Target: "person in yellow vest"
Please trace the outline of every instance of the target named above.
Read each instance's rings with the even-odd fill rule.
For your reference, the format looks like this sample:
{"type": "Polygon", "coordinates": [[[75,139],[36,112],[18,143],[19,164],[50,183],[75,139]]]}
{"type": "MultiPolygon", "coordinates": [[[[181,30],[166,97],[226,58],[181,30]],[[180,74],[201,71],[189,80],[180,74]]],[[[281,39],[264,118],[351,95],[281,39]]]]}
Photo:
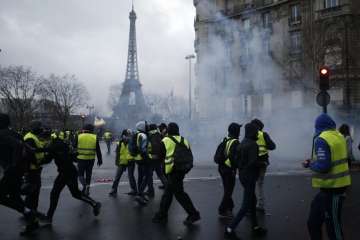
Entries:
{"type": "Polygon", "coordinates": [[[24,142],[33,149],[33,153],[30,153],[30,164],[26,178],[27,183],[32,186],[32,191],[26,196],[25,201],[26,206],[36,212],[38,207],[39,198],[41,187],[41,181],[42,165],[45,164],[45,153],[46,149],[44,148],[45,144],[41,139],[40,136],[43,130],[41,121],[34,121],[30,123],[30,127],[31,131],[28,132],[24,137],[24,142]]]}
{"type": "Polygon", "coordinates": [[[264,126],[263,122],[258,119],[254,119],[250,122],[253,124],[257,127],[258,131],[258,138],[257,143],[259,147],[259,151],[258,154],[260,166],[259,175],[256,186],[257,198],[257,211],[259,211],[263,213],[265,213],[265,202],[264,185],[265,175],[268,167],[270,163],[269,160],[269,151],[272,151],[276,149],[276,145],[273,141],[268,133],[263,130],[264,126]]]}
{"type": "MultiPolygon", "coordinates": [[[[165,164],[166,164],[165,169],[168,178],[168,182],[166,185],[165,190],[161,199],[160,208],[153,218],[153,223],[162,223],[167,222],[168,216],[168,211],[172,202],[173,197],[174,195],[176,199],[184,209],[187,212],[188,216],[183,223],[186,225],[190,225],[196,221],[200,220],[200,214],[194,205],[191,199],[188,194],[184,190],[183,181],[186,175],[189,170],[185,170],[184,166],[177,165],[181,163],[176,161],[175,156],[177,151],[178,153],[178,148],[184,149],[184,144],[186,148],[191,154],[191,150],[189,142],[180,135],[179,130],[179,126],[175,123],[171,122],[168,126],[168,136],[162,140],[162,148],[166,157],[165,164]],[[178,145],[181,144],[181,147],[178,145]]],[[[184,156],[182,153],[178,155],[184,156]]]]}
{"type": "Polygon", "coordinates": [[[302,164],[306,168],[310,168],[313,172],[312,183],[312,187],[320,190],[311,203],[311,208],[308,220],[308,228],[311,240],[317,240],[322,239],[322,226],[325,221],[328,238],[332,240],[340,240],[344,239],[343,234],[341,216],[343,203],[344,203],[346,189],[351,185],[351,178],[349,170],[346,141],[344,137],[340,132],[336,130],[336,124],[332,118],[323,112],[316,120],[315,125],[315,136],[313,160],[307,160],[302,164]]]}
{"type": "Polygon", "coordinates": [[[97,158],[97,165],[100,166],[102,165],[102,156],[98,138],[96,134],[94,134],[94,126],[91,124],[87,124],[84,128],[82,133],[79,134],[76,140],[77,152],[77,156],[79,176],[79,180],[83,187],[84,194],[88,196],[90,192],[90,185],[92,176],[92,172],[96,156],[97,158]]]}
{"type": "MultiPolygon", "coordinates": [[[[117,143],[115,160],[115,164],[117,167],[116,175],[113,183],[111,191],[108,196],[114,197],[118,196],[117,195],[118,186],[122,175],[127,169],[130,161],[131,163],[133,159],[128,149],[128,145],[131,135],[131,130],[127,129],[126,129],[122,132],[120,141],[117,143]]],[[[133,181],[130,181],[130,184],[133,191],[136,191],[136,184],[133,179],[133,181]]],[[[129,176],[129,180],[131,177],[132,176],[129,176]]],[[[132,178],[134,178],[134,177],[133,175],[132,178]]]]}
{"type": "Polygon", "coordinates": [[[219,216],[223,218],[233,218],[233,213],[234,203],[232,197],[233,191],[235,186],[236,176],[236,169],[234,165],[236,154],[236,150],[239,144],[239,140],[240,132],[241,125],[235,123],[231,123],[228,128],[228,137],[224,138],[225,143],[224,156],[225,161],[218,164],[218,170],[222,180],[224,192],[222,200],[218,209],[219,216]]]}
{"type": "Polygon", "coordinates": [[[109,131],[105,131],[104,136],[103,134],[103,138],[106,144],[107,148],[107,154],[110,154],[111,148],[112,137],[112,133],[109,131]]]}

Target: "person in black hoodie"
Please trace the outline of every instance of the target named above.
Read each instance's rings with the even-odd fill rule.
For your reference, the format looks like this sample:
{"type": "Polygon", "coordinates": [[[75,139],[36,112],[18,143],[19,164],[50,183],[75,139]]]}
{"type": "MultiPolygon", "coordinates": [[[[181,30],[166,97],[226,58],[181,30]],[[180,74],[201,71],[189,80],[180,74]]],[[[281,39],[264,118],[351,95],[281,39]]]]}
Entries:
{"type": "Polygon", "coordinates": [[[69,187],[70,192],[74,198],[82,201],[92,206],[94,215],[96,216],[100,215],[101,203],[97,202],[91,198],[83,192],[79,190],[78,181],[78,172],[73,162],[74,159],[76,159],[75,153],[72,153],[69,145],[65,143],[63,138],[59,134],[54,138],[49,147],[49,152],[47,156],[48,159],[54,159],[56,165],[58,170],[58,175],[55,180],[51,193],[50,198],[50,205],[45,219],[41,219],[47,224],[52,224],[52,220],[57,207],[60,195],[65,186],[69,187]]]}
{"type": "Polygon", "coordinates": [[[255,125],[257,127],[258,131],[258,136],[257,143],[259,147],[259,150],[258,155],[260,164],[261,164],[259,173],[259,177],[257,181],[256,189],[258,201],[257,202],[257,210],[263,213],[265,213],[265,206],[264,185],[264,181],[267,168],[270,163],[269,162],[269,151],[272,151],[276,149],[276,145],[275,144],[272,140],[267,132],[263,131],[264,126],[263,122],[258,119],[254,119],[251,123],[255,125]]]}
{"type": "Polygon", "coordinates": [[[241,183],[244,188],[243,200],[241,208],[235,217],[229,225],[225,229],[225,239],[239,239],[236,234],[235,230],[238,225],[247,213],[250,212],[251,217],[252,229],[253,233],[257,235],[263,235],[267,233],[266,229],[262,228],[258,224],[256,213],[256,197],[255,190],[256,182],[258,178],[259,174],[259,163],[258,154],[259,148],[256,142],[257,140],[257,127],[253,124],[249,123],[245,125],[245,138],[241,142],[237,150],[236,164],[239,171],[239,179],[241,183]]]}
{"type": "Polygon", "coordinates": [[[25,172],[28,168],[29,163],[24,156],[25,150],[31,151],[30,147],[27,147],[23,141],[21,135],[10,129],[10,120],[7,114],[0,113],[0,151],[1,155],[0,162],[0,204],[17,211],[25,216],[26,226],[20,235],[28,234],[39,228],[38,220],[35,215],[35,212],[25,206],[25,202],[21,199],[21,188],[22,178],[25,172]],[[25,149],[25,147],[29,148],[25,149]]]}

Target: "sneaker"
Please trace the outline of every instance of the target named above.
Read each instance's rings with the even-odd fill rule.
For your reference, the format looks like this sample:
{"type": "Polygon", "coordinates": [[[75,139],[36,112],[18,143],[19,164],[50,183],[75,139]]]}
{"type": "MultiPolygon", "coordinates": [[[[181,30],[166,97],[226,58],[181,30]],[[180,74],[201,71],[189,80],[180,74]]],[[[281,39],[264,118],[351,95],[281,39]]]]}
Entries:
{"type": "Polygon", "coordinates": [[[116,198],[117,196],[117,191],[113,190],[109,193],[109,197],[111,197],[116,198]]]}
{"type": "Polygon", "coordinates": [[[184,225],[191,225],[197,221],[199,221],[201,218],[199,213],[197,212],[196,214],[190,215],[183,221],[184,225]]]}
{"type": "Polygon", "coordinates": [[[226,226],[224,233],[224,238],[227,239],[236,240],[240,240],[240,238],[236,235],[235,231],[227,227],[226,226]]]}
{"type": "Polygon", "coordinates": [[[158,213],[152,218],[152,222],[155,223],[166,223],[168,219],[168,216],[167,215],[163,215],[158,213]]]}
{"type": "Polygon", "coordinates": [[[127,194],[131,196],[135,196],[139,194],[135,191],[131,191],[128,193],[127,194]]]}
{"type": "Polygon", "coordinates": [[[142,205],[146,205],[148,201],[147,200],[147,199],[142,196],[137,196],[135,199],[136,202],[138,202],[138,204],[142,205]]]}
{"type": "Polygon", "coordinates": [[[219,218],[228,218],[230,219],[234,217],[232,211],[230,210],[226,211],[219,211],[219,218]]]}
{"type": "Polygon", "coordinates": [[[252,231],[254,235],[261,236],[266,235],[267,231],[267,229],[257,226],[255,227],[253,227],[252,231]]]}
{"type": "Polygon", "coordinates": [[[97,202],[93,208],[93,212],[94,216],[98,216],[100,214],[101,206],[102,206],[100,202],[97,202]]]}
{"type": "Polygon", "coordinates": [[[39,223],[38,221],[34,221],[26,225],[22,231],[20,233],[21,236],[29,235],[30,234],[37,230],[40,226],[39,227],[39,223]]]}

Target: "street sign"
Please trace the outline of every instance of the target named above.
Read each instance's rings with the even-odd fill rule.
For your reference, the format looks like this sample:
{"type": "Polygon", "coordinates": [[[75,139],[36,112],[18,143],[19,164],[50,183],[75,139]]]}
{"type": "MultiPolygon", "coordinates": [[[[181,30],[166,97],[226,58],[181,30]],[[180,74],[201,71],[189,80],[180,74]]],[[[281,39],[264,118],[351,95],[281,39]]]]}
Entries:
{"type": "Polygon", "coordinates": [[[322,91],[317,95],[316,100],[317,104],[322,107],[327,107],[325,106],[329,105],[330,101],[330,96],[327,91],[322,91]]]}

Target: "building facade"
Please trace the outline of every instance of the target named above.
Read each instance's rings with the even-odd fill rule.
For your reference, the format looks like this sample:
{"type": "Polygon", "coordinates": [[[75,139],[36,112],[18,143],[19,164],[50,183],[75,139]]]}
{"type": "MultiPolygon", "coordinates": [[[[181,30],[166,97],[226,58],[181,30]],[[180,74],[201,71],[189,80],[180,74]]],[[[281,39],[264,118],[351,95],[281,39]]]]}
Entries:
{"type": "Polygon", "coordinates": [[[196,8],[195,27],[196,36],[195,43],[195,51],[197,55],[196,71],[197,85],[194,92],[196,101],[195,114],[199,119],[234,118],[248,116],[272,114],[283,109],[293,109],[294,111],[314,105],[315,96],[318,91],[318,70],[322,65],[331,68],[331,91],[332,105],[340,110],[346,108],[359,109],[360,103],[360,1],[352,0],[193,0],[196,8]]]}

